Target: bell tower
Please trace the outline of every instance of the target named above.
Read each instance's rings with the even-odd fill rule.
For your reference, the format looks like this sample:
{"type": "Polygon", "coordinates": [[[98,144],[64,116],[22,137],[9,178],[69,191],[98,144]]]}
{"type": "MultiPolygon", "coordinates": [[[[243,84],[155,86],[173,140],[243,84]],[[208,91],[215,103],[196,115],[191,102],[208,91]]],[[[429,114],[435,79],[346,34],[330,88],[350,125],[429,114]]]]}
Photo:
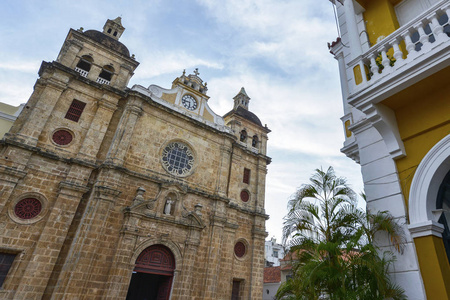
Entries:
{"type": "Polygon", "coordinates": [[[112,20],[108,19],[103,28],[103,34],[107,35],[115,39],[115,40],[119,40],[120,36],[121,36],[125,29],[122,25],[121,21],[121,17],[117,17],[116,19],[112,20]]]}

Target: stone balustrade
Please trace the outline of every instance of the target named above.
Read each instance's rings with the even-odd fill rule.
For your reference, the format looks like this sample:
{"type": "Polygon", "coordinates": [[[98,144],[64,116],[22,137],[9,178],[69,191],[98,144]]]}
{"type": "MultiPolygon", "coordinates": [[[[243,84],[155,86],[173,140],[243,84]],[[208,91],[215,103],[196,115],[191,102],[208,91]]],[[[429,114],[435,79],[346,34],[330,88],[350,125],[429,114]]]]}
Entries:
{"type": "Polygon", "coordinates": [[[98,83],[107,85],[111,84],[109,83],[111,82],[103,78],[99,77],[98,77],[96,81],[98,83]]]}
{"type": "Polygon", "coordinates": [[[361,70],[364,74],[362,82],[356,82],[355,76],[355,86],[351,93],[356,93],[382,80],[386,80],[400,69],[406,65],[416,63],[418,57],[431,51],[443,44],[450,44],[450,26],[449,22],[450,12],[450,1],[443,1],[424,12],[415,19],[406,24],[373,46],[360,57],[349,64],[352,69],[358,66],[364,66],[365,70],[361,70]]]}
{"type": "Polygon", "coordinates": [[[86,78],[88,75],[88,71],[86,71],[77,67],[75,67],[75,71],[79,73],[80,73],[80,75],[86,78]]]}

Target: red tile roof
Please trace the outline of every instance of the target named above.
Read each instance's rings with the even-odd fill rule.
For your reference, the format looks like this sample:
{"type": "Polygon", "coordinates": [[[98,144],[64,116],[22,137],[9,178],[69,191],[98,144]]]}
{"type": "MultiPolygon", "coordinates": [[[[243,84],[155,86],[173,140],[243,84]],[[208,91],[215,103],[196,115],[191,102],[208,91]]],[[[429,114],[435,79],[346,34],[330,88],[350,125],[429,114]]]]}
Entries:
{"type": "Polygon", "coordinates": [[[275,267],[268,267],[264,268],[264,283],[276,283],[281,282],[281,267],[279,266],[275,267]]]}

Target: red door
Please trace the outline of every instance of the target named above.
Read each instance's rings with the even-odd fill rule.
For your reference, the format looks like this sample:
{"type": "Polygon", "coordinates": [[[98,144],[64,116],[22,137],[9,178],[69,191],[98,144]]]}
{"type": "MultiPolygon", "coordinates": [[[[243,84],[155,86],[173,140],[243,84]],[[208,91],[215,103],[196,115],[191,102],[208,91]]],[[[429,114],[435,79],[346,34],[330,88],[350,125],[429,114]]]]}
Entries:
{"type": "Polygon", "coordinates": [[[150,299],[153,300],[169,300],[175,266],[175,260],[171,251],[166,247],[162,245],[154,245],[147,248],[141,253],[137,259],[126,300],[150,299]]]}

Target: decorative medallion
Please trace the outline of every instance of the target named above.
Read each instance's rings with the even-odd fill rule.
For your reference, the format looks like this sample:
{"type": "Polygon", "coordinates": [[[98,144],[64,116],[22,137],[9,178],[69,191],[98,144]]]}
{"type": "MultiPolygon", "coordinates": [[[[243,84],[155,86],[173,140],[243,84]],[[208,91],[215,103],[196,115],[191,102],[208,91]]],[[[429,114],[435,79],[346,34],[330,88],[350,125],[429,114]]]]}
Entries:
{"type": "Polygon", "coordinates": [[[194,166],[194,156],[190,148],[185,144],[181,142],[172,142],[167,145],[164,149],[162,155],[162,163],[166,170],[171,174],[177,176],[185,176],[189,175],[192,171],[194,166]]]}
{"type": "Polygon", "coordinates": [[[15,205],[14,210],[15,215],[19,218],[22,219],[26,220],[31,219],[35,217],[40,213],[42,209],[42,205],[40,201],[38,199],[34,198],[26,198],[21,200],[15,205]]]}
{"type": "Polygon", "coordinates": [[[196,109],[197,107],[197,102],[195,98],[193,96],[189,95],[184,95],[182,98],[182,103],[185,108],[192,111],[196,109]]]}
{"type": "Polygon", "coordinates": [[[53,142],[54,142],[59,145],[63,145],[61,146],[67,145],[73,140],[73,136],[69,131],[60,129],[62,130],[58,130],[53,133],[52,138],[53,142]]]}
{"type": "Polygon", "coordinates": [[[235,244],[234,251],[235,255],[239,258],[241,258],[245,255],[246,251],[246,247],[244,243],[240,241],[235,244]]]}
{"type": "Polygon", "coordinates": [[[249,192],[245,190],[242,190],[240,194],[240,197],[243,202],[248,202],[250,197],[249,192]]]}

